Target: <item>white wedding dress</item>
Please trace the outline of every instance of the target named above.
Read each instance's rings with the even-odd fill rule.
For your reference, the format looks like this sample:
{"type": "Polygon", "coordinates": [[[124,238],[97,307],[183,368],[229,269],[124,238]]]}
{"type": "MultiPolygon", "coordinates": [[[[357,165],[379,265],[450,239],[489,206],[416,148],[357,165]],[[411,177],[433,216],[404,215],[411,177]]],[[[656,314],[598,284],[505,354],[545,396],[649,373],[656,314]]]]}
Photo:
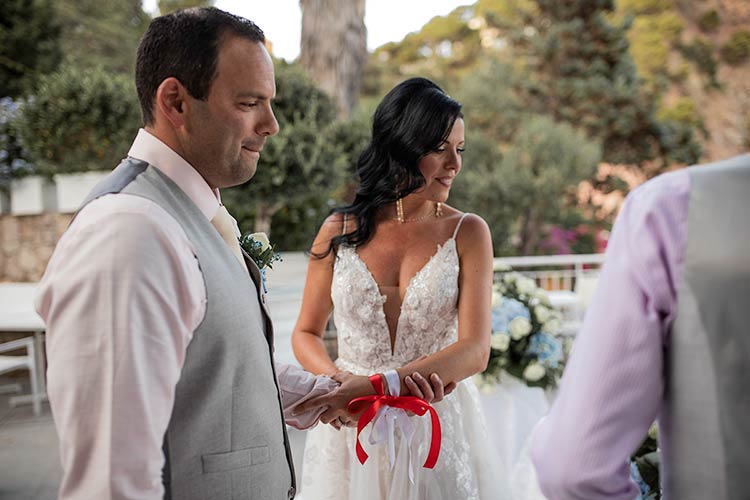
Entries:
{"type": "MultiPolygon", "coordinates": [[[[414,477],[412,483],[409,478],[409,449],[399,429],[395,430],[395,462],[390,464],[387,444],[369,445],[370,425],[362,431],[360,440],[369,457],[364,466],[358,462],[355,450],[356,428],[344,428],[340,432],[328,425],[320,425],[308,432],[303,464],[301,499],[308,500],[499,500],[510,498],[503,465],[498,462],[497,454],[489,441],[476,385],[469,379],[460,382],[454,391],[440,402],[433,405],[438,412],[442,429],[442,445],[435,469],[422,468],[430,446],[431,424],[428,414],[410,418],[416,429],[411,444],[414,477]]],[[[352,247],[340,247],[335,264],[331,291],[338,334],[338,368],[359,375],[368,375],[393,369],[445,348],[457,340],[457,312],[459,263],[455,240],[462,218],[452,237],[444,243],[408,284],[397,325],[393,351],[383,306],[385,299],[369,270],[352,247]]]]}

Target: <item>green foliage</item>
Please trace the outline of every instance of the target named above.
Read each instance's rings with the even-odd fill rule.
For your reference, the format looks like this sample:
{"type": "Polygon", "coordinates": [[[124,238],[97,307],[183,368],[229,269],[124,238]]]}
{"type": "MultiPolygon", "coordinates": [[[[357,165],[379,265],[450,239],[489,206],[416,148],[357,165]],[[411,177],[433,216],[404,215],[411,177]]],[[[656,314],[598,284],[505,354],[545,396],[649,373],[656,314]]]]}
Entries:
{"type": "Polygon", "coordinates": [[[22,176],[31,173],[32,167],[28,160],[28,155],[21,145],[16,129],[15,131],[14,121],[18,119],[20,102],[12,100],[11,98],[5,97],[0,100],[0,189],[8,189],[11,180],[22,176]]]}
{"type": "Polygon", "coordinates": [[[464,78],[459,86],[458,100],[462,103],[467,123],[470,129],[481,130],[487,137],[491,137],[502,144],[509,142],[515,134],[522,116],[525,112],[523,104],[515,93],[515,88],[522,84],[524,77],[519,75],[511,65],[496,60],[492,60],[478,68],[464,78]]]}
{"type": "Polygon", "coordinates": [[[55,13],[51,0],[5,0],[0,11],[0,97],[6,96],[15,97],[22,95],[27,85],[40,74],[54,70],[57,66],[61,55],[58,42],[60,28],[54,17],[55,13]]]}
{"type": "Polygon", "coordinates": [[[653,157],[652,102],[642,91],[633,63],[628,53],[628,44],[624,26],[614,26],[605,15],[612,11],[613,2],[603,0],[595,1],[556,2],[551,0],[536,0],[541,15],[532,20],[537,33],[520,37],[517,44],[528,59],[526,80],[521,88],[524,101],[533,112],[550,115],[557,121],[573,124],[604,145],[603,160],[616,163],[637,163],[653,157]]]}
{"type": "Polygon", "coordinates": [[[705,32],[713,33],[719,28],[720,24],[720,18],[718,13],[715,9],[711,9],[700,16],[698,20],[698,24],[701,30],[705,32]]]}
{"type": "Polygon", "coordinates": [[[618,0],[618,9],[626,12],[630,12],[638,14],[653,14],[660,13],[670,8],[671,4],[670,0],[618,0]]]}
{"type": "Polygon", "coordinates": [[[703,122],[699,114],[693,99],[689,97],[679,97],[672,107],[660,109],[657,113],[657,117],[661,120],[666,121],[672,121],[692,126],[699,129],[703,126],[703,122]]]}
{"type": "Polygon", "coordinates": [[[511,28],[521,24],[525,16],[532,15],[535,7],[533,0],[477,0],[473,7],[474,15],[484,18],[489,26],[501,28],[511,28]]]}
{"type": "Polygon", "coordinates": [[[556,123],[546,116],[532,115],[524,118],[510,144],[502,154],[488,139],[474,136],[467,141],[463,172],[454,188],[455,199],[461,209],[477,213],[485,218],[492,228],[496,254],[527,255],[538,252],[545,225],[559,223],[565,215],[571,197],[579,182],[593,175],[601,158],[600,146],[587,139],[570,125],[556,123]]]}
{"type": "Polygon", "coordinates": [[[197,7],[203,7],[212,6],[215,2],[212,0],[158,0],[158,6],[160,15],[163,15],[182,9],[197,7]]]}
{"type": "Polygon", "coordinates": [[[134,72],[136,50],[141,36],[150,22],[150,18],[142,9],[141,0],[58,0],[55,4],[62,29],[60,40],[64,57],[63,66],[72,66],[84,68],[100,67],[112,73],[124,73],[132,76],[134,72]]]}
{"type": "Polygon", "coordinates": [[[681,47],[682,54],[687,59],[694,62],[699,71],[703,73],[709,77],[710,84],[715,87],[718,87],[717,74],[717,61],[714,55],[714,48],[711,43],[703,39],[697,38],[691,44],[681,47]]]}
{"type": "Polygon", "coordinates": [[[542,116],[531,116],[521,126],[510,148],[505,152],[499,169],[512,205],[518,216],[520,242],[519,249],[523,256],[536,253],[544,224],[556,224],[566,208],[568,196],[572,196],[579,182],[593,175],[601,159],[601,150],[599,145],[588,140],[570,125],[553,122],[550,118],[542,116]]]}
{"type": "Polygon", "coordinates": [[[14,123],[22,142],[39,173],[48,175],[106,169],[110,169],[126,154],[134,133],[140,125],[140,111],[134,86],[130,78],[120,75],[113,75],[100,68],[83,70],[67,68],[60,71],[40,78],[36,89],[21,108],[21,113],[14,123]]]}
{"type": "Polygon", "coordinates": [[[635,17],[629,37],[631,44],[631,54],[640,73],[648,79],[653,79],[659,74],[664,72],[667,66],[668,56],[671,48],[678,45],[680,36],[683,29],[683,23],[675,13],[667,12],[652,15],[635,17]]]}
{"type": "Polygon", "coordinates": [[[702,154],[702,146],[697,141],[695,137],[695,130],[692,125],[671,121],[667,121],[658,124],[659,136],[659,140],[664,150],[668,151],[671,159],[676,162],[685,165],[697,164],[702,154]]]}
{"type": "Polygon", "coordinates": [[[750,56],[750,31],[746,30],[739,30],[732,34],[732,35],[725,45],[722,46],[721,51],[722,58],[728,63],[734,65],[738,65],[747,61],[750,56]]]}

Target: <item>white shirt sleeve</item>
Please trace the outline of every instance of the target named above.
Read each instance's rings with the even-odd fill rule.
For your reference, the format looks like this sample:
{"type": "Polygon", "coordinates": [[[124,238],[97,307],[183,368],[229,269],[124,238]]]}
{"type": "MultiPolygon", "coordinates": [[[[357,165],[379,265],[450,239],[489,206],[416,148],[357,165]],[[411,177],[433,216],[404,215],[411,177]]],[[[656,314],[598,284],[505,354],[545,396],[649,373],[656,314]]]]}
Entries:
{"type": "Polygon", "coordinates": [[[97,199],[83,209],[60,241],[40,285],[35,306],[47,324],[48,394],[59,437],[63,476],[59,497],[64,500],[102,498],[149,500],[162,498],[163,438],[171,416],[176,386],[193,332],[205,315],[205,285],[191,244],[179,224],[160,207],[151,201],[130,195],[116,194],[97,199]]]}

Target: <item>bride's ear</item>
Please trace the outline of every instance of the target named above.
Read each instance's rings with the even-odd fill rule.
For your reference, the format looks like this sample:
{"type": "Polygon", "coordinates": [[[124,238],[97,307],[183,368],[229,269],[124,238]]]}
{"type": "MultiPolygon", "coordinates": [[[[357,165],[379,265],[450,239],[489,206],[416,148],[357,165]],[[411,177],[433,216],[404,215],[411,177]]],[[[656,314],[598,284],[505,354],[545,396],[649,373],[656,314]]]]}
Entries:
{"type": "Polygon", "coordinates": [[[185,122],[186,101],[189,95],[187,90],[178,79],[171,77],[162,81],[157,90],[155,98],[155,107],[162,116],[167,119],[174,128],[179,128],[183,126],[185,122]]]}

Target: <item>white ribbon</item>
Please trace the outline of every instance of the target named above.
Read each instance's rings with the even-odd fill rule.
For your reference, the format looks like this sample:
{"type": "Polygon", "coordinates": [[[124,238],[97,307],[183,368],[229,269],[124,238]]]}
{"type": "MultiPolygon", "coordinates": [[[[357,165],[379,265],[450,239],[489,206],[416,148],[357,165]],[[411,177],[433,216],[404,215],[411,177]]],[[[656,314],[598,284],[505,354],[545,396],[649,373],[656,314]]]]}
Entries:
{"type": "MultiPolygon", "coordinates": [[[[411,441],[415,433],[415,426],[404,409],[385,406],[379,409],[373,420],[368,440],[371,445],[377,445],[387,440],[389,455],[389,461],[392,469],[395,463],[395,440],[394,431],[395,427],[399,428],[405,441],[408,450],[409,476],[410,482],[414,484],[414,471],[413,456],[411,446],[411,441]]],[[[389,395],[397,397],[400,395],[400,379],[394,369],[385,374],[389,389],[389,395]]]]}

